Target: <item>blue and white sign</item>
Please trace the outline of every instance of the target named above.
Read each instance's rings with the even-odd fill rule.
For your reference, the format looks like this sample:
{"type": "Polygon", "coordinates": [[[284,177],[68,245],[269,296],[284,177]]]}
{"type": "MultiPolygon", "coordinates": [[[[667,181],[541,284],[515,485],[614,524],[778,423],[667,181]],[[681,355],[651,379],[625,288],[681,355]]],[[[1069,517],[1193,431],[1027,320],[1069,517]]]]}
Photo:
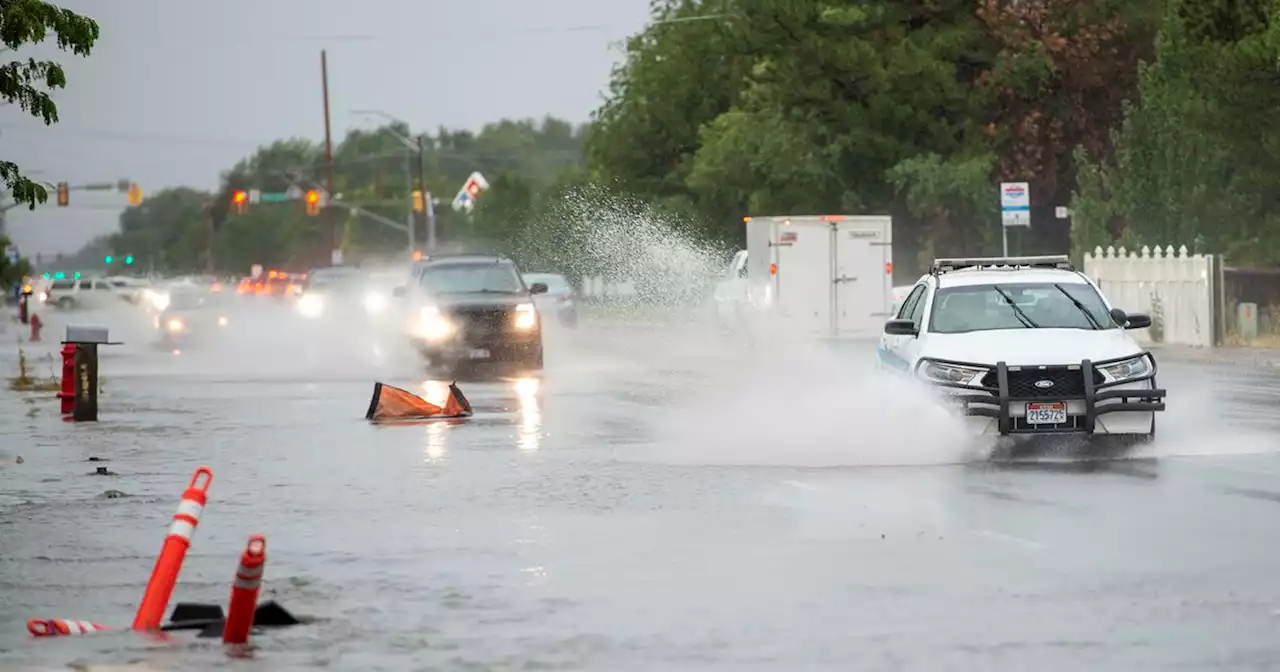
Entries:
{"type": "Polygon", "coordinates": [[[489,187],[489,184],[482,174],[478,172],[473,172],[459,191],[452,203],[452,206],[455,211],[460,211],[464,210],[470,213],[474,207],[475,202],[481,192],[489,187]]]}
{"type": "Polygon", "coordinates": [[[1004,227],[1030,226],[1030,199],[1029,184],[1025,182],[1006,182],[1001,184],[1001,206],[1002,222],[1004,227]]]}

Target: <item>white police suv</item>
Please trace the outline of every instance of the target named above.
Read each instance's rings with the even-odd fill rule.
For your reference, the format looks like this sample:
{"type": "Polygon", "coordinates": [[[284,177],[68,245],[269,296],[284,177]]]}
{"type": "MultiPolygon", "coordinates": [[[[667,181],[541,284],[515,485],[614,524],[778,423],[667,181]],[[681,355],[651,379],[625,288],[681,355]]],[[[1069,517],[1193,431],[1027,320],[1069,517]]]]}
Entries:
{"type": "Polygon", "coordinates": [[[1057,434],[1106,435],[1134,443],[1150,440],[1155,431],[1155,413],[1164,410],[1166,391],[1156,386],[1156,361],[1125,330],[1150,327],[1151,317],[1113,308],[1092,280],[1076,271],[1066,256],[935,260],[929,273],[921,278],[903,301],[894,319],[886,322],[878,351],[881,368],[905,372],[934,387],[958,404],[977,433],[1003,436],[1057,434]]]}

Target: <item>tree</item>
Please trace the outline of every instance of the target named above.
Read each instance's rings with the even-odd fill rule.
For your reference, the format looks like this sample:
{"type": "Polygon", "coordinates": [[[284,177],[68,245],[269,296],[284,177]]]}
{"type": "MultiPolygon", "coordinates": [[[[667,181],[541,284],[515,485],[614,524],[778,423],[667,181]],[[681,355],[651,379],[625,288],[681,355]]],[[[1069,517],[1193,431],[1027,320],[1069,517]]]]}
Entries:
{"type": "MultiPolygon", "coordinates": [[[[59,48],[80,56],[88,56],[99,35],[99,26],[92,20],[40,0],[0,0],[0,40],[8,50],[15,50],[24,45],[42,42],[51,31],[55,37],[59,48]]],[[[54,62],[29,59],[25,62],[16,60],[0,65],[0,98],[10,104],[18,104],[22,109],[50,125],[58,121],[57,109],[48,92],[65,87],[66,79],[61,66],[54,62]]],[[[31,209],[47,201],[47,191],[43,186],[23,176],[15,163],[0,160],[0,174],[16,203],[29,205],[31,209]]]]}

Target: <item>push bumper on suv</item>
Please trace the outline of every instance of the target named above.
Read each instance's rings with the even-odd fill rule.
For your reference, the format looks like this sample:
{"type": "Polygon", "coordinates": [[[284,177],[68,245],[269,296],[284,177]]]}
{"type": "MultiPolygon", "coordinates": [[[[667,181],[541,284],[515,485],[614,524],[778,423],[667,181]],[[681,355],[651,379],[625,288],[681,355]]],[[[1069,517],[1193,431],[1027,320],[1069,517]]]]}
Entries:
{"type": "Polygon", "coordinates": [[[922,360],[920,367],[929,363],[989,370],[977,384],[960,384],[928,380],[934,385],[945,390],[949,399],[957,404],[980,433],[1004,435],[1081,434],[1146,434],[1151,433],[1153,413],[1165,410],[1166,390],[1156,387],[1156,362],[1149,353],[1143,353],[1150,368],[1145,374],[1117,381],[1110,380],[1101,373],[1101,368],[1133,360],[1133,356],[1096,362],[1085,359],[1078,364],[1050,366],[1010,366],[1002,361],[992,365],[934,359],[922,360]]]}

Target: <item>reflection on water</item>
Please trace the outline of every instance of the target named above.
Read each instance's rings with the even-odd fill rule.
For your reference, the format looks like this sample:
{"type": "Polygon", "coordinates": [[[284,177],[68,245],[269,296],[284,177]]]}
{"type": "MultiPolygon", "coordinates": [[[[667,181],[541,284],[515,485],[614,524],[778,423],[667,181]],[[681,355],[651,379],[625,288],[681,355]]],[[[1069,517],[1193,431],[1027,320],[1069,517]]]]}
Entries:
{"type": "Polygon", "coordinates": [[[426,425],[425,442],[425,449],[426,457],[425,462],[432,464],[441,462],[445,455],[445,433],[448,428],[447,424],[442,422],[436,422],[426,425]]]}
{"type": "Polygon", "coordinates": [[[514,388],[519,405],[520,421],[517,444],[518,448],[523,451],[536,451],[540,444],[542,417],[538,402],[539,380],[534,378],[522,378],[515,381],[514,388]]]}

